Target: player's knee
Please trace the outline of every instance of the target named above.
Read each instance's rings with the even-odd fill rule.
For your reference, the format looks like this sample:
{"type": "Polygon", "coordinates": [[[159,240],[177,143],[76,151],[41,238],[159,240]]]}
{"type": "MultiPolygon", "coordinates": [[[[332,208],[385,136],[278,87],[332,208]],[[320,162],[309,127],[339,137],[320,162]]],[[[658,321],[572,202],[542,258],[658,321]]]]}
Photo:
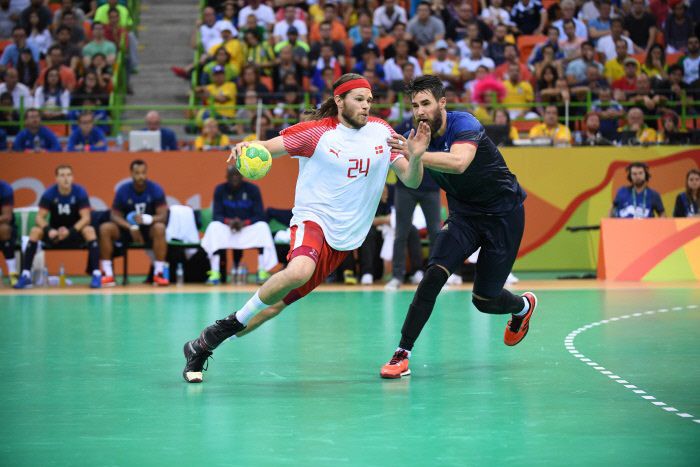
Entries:
{"type": "Polygon", "coordinates": [[[436,298],[445,284],[449,275],[447,271],[443,267],[433,264],[428,267],[423,278],[420,283],[415,298],[433,302],[436,298]]]}
{"type": "Polygon", "coordinates": [[[153,237],[163,237],[165,236],[166,228],[165,224],[161,222],[155,222],[151,227],[151,233],[153,237]]]}
{"type": "Polygon", "coordinates": [[[476,308],[480,311],[484,313],[493,314],[502,314],[502,309],[501,304],[497,298],[491,298],[479,297],[475,295],[472,295],[472,302],[476,308]]]}
{"type": "Polygon", "coordinates": [[[307,261],[301,261],[291,262],[285,271],[285,274],[289,285],[295,288],[303,285],[310,280],[314,272],[316,264],[310,259],[307,261]]]}
{"type": "Polygon", "coordinates": [[[105,222],[101,224],[100,223],[99,229],[98,227],[100,237],[104,238],[108,238],[112,236],[112,235],[116,230],[116,226],[117,225],[112,222],[105,222]]]}

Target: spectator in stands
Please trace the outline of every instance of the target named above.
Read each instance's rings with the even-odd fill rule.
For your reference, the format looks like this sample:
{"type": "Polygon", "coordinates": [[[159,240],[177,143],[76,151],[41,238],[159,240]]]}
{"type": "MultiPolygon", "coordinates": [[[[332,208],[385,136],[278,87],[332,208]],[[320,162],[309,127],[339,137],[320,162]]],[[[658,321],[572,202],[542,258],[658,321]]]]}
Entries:
{"type": "Polygon", "coordinates": [[[520,77],[525,81],[531,82],[532,76],[528,67],[524,64],[520,63],[517,46],[513,44],[507,44],[504,49],[504,63],[496,67],[494,74],[498,79],[505,80],[509,80],[508,71],[511,65],[517,65],[519,70],[520,77]]]}
{"type": "Polygon", "coordinates": [[[403,40],[407,41],[409,48],[408,54],[415,57],[418,54],[419,48],[413,40],[406,30],[406,24],[402,23],[397,23],[392,30],[390,35],[379,40],[377,44],[383,52],[383,56],[385,60],[392,58],[396,55],[396,42],[399,40],[403,40]]]}
{"type": "Polygon", "coordinates": [[[700,217],[700,170],[694,168],[689,170],[686,176],[685,191],[677,195],[673,213],[673,217],[700,217]]]}
{"type": "Polygon", "coordinates": [[[584,40],[588,40],[588,33],[587,28],[584,22],[575,18],[576,4],[574,0],[563,0],[560,2],[562,18],[552,23],[553,26],[559,28],[560,37],[565,37],[564,23],[570,20],[573,21],[575,28],[575,36],[584,40]]]}
{"type": "Polygon", "coordinates": [[[133,25],[132,17],[127,8],[117,4],[118,0],[107,0],[106,4],[101,6],[96,10],[94,22],[98,22],[109,25],[105,30],[105,37],[109,40],[115,43],[118,49],[122,46],[122,39],[128,53],[126,62],[129,73],[134,72],[138,67],[138,41],[136,35],[131,29],[133,25]]]}
{"type": "MultiPolygon", "coordinates": [[[[14,287],[18,279],[17,265],[15,257],[15,252],[17,240],[17,227],[14,218],[14,193],[11,185],[0,179],[0,250],[2,251],[7,267],[9,277],[10,285],[14,287]]],[[[2,7],[2,2],[0,2],[0,7],[2,7]]]]}
{"type": "Polygon", "coordinates": [[[623,38],[619,38],[616,43],[617,57],[606,61],[604,67],[604,77],[612,84],[617,80],[625,76],[625,63],[635,64],[635,74],[638,69],[638,62],[634,58],[627,56],[627,45],[623,38]]]}
{"type": "Polygon", "coordinates": [[[683,81],[689,85],[700,79],[700,39],[696,36],[691,36],[687,42],[687,53],[680,59],[679,63],[683,70],[683,81]]]}
{"type": "Polygon", "coordinates": [[[582,82],[587,79],[587,68],[590,66],[596,67],[601,75],[603,71],[603,66],[595,60],[595,50],[592,42],[586,41],[580,45],[580,57],[572,61],[570,61],[566,67],[566,78],[571,85],[582,82]]]}
{"type": "Polygon", "coordinates": [[[242,66],[243,68],[245,56],[244,47],[240,40],[236,37],[233,27],[229,21],[225,21],[217,23],[217,27],[220,31],[222,39],[222,42],[208,50],[206,54],[201,59],[200,64],[204,64],[211,60],[215,55],[217,50],[222,47],[226,49],[230,57],[230,63],[235,73],[236,77],[239,76],[242,66]]]}
{"type": "Polygon", "coordinates": [[[650,127],[645,123],[643,111],[637,107],[632,107],[627,113],[627,121],[625,125],[621,126],[618,130],[618,138],[621,144],[626,145],[655,144],[657,141],[657,135],[656,130],[650,127]]]}
{"type": "Polygon", "coordinates": [[[367,47],[363,52],[362,59],[355,64],[351,71],[358,74],[364,74],[366,70],[373,70],[376,76],[383,81],[385,77],[384,69],[379,59],[378,53],[378,48],[376,47],[367,47]]]}
{"type": "Polygon", "coordinates": [[[599,115],[601,120],[600,131],[606,139],[612,140],[617,139],[618,120],[624,115],[624,110],[621,104],[612,98],[612,90],[608,87],[603,87],[599,90],[598,99],[592,102],[591,110],[595,112],[599,115]]]}
{"type": "MultiPolygon", "coordinates": [[[[270,228],[266,221],[260,189],[254,184],[244,181],[243,177],[234,166],[227,167],[226,178],[227,182],[219,185],[215,189],[213,199],[213,217],[200,243],[209,256],[211,267],[207,284],[216,285],[220,283],[220,254],[228,249],[241,250],[252,248],[258,248],[258,263],[257,278],[260,284],[270,277],[269,271],[277,265],[278,259],[270,228]]],[[[241,259],[234,254],[234,267],[238,266],[241,259]]]]}
{"type": "MultiPolygon", "coordinates": [[[[546,65],[541,72],[541,77],[536,81],[535,96],[535,100],[539,103],[560,102],[564,100],[560,89],[557,85],[559,78],[557,69],[552,65],[546,65]]],[[[538,111],[543,114],[543,109],[538,111]]]]}
{"type": "Polygon", "coordinates": [[[115,286],[112,261],[115,243],[126,249],[131,243],[144,245],[153,251],[154,263],[153,284],[159,286],[169,286],[169,281],[164,272],[167,253],[166,228],[168,208],[164,191],[158,184],[147,178],[147,163],[138,159],[131,162],[130,167],[131,181],[123,183],[118,188],[112,205],[110,221],[102,223],[99,228],[99,240],[103,287],[115,286]]]}
{"type": "Polygon", "coordinates": [[[40,57],[39,49],[32,43],[27,40],[27,34],[24,28],[20,26],[15,26],[12,31],[12,43],[5,47],[0,58],[0,72],[1,72],[8,68],[16,68],[20,58],[20,51],[27,48],[31,51],[33,59],[37,63],[39,63],[40,57]]]}
{"type": "Polygon", "coordinates": [[[358,14],[358,20],[356,25],[350,28],[348,32],[348,37],[353,44],[353,48],[360,43],[366,44],[370,42],[374,44],[379,37],[379,29],[372,24],[372,15],[366,10],[360,10],[358,14]],[[366,28],[369,28],[369,31],[364,31],[366,28]]]}
{"type": "Polygon", "coordinates": [[[644,62],[641,67],[641,72],[649,76],[652,81],[659,82],[667,78],[667,68],[664,48],[658,44],[653,44],[647,54],[644,62]]]}
{"type": "Polygon", "coordinates": [[[554,145],[566,145],[571,144],[572,140],[571,134],[568,127],[558,122],[558,108],[554,105],[547,105],[544,112],[543,122],[534,126],[530,129],[529,136],[530,139],[545,138],[551,139],[554,145]]]}
{"type": "Polygon", "coordinates": [[[487,68],[489,72],[494,70],[495,66],[494,61],[490,58],[483,56],[483,44],[481,40],[475,39],[470,39],[470,46],[471,54],[469,58],[463,58],[459,64],[459,68],[462,81],[468,81],[474,79],[476,71],[481,65],[487,68]]]}
{"type": "Polygon", "coordinates": [[[119,25],[123,28],[131,28],[133,25],[133,20],[127,7],[121,4],[119,0],[107,0],[103,4],[96,9],[94,17],[94,22],[99,23],[108,24],[109,20],[108,16],[110,11],[116,9],[119,15],[119,25]]]}
{"type": "Polygon", "coordinates": [[[304,42],[308,42],[308,30],[305,22],[297,18],[296,17],[296,7],[293,5],[286,5],[284,11],[284,19],[276,23],[273,30],[273,35],[275,43],[288,40],[288,29],[293,26],[294,26],[299,35],[299,38],[304,42]]]}
{"type": "Polygon", "coordinates": [[[444,40],[438,40],[435,45],[435,52],[434,56],[429,56],[425,61],[423,67],[423,73],[438,76],[446,87],[452,84],[459,82],[460,78],[459,70],[457,61],[448,57],[448,43],[444,40]]]}
{"type": "Polygon", "coordinates": [[[11,68],[5,72],[5,81],[0,84],[0,94],[4,93],[8,93],[12,96],[13,108],[19,110],[29,108],[33,106],[33,100],[30,89],[19,81],[18,70],[11,68]]]}
{"type": "Polygon", "coordinates": [[[287,29],[287,34],[288,40],[277,43],[274,48],[274,51],[277,55],[281,49],[288,46],[292,48],[292,54],[294,62],[303,69],[308,69],[309,61],[308,55],[310,50],[308,43],[299,40],[299,34],[295,27],[293,26],[287,29]]]}
{"type": "Polygon", "coordinates": [[[546,44],[541,50],[541,60],[537,61],[534,66],[534,77],[537,79],[541,79],[543,71],[548,67],[554,67],[557,71],[557,76],[563,76],[563,65],[560,56],[562,56],[561,52],[557,53],[552,45],[546,44]]]}
{"type": "Polygon", "coordinates": [[[34,98],[34,107],[40,109],[44,120],[64,120],[67,116],[68,108],[70,104],[70,92],[62,86],[58,67],[52,67],[47,70],[46,77],[44,85],[37,87],[34,98]]]}
{"type": "Polygon", "coordinates": [[[81,48],[85,45],[86,35],[82,25],[82,23],[78,23],[76,18],[73,12],[69,11],[64,13],[61,22],[58,26],[64,26],[70,29],[71,34],[70,38],[70,42],[80,48],[81,48]]]}
{"type": "Polygon", "coordinates": [[[197,88],[203,97],[209,101],[209,105],[213,107],[218,114],[228,118],[233,118],[235,115],[235,109],[237,93],[237,88],[235,83],[225,81],[225,71],[223,67],[217,65],[212,70],[212,83],[206,86],[201,86],[197,88]]]}
{"type": "Polygon", "coordinates": [[[63,51],[57,43],[48,48],[49,50],[46,62],[46,67],[41,72],[35,84],[43,86],[46,72],[50,68],[58,67],[62,85],[66,89],[72,92],[74,91],[77,83],[76,74],[73,69],[65,64],[63,51]]]}
{"type": "Polygon", "coordinates": [[[224,150],[230,146],[230,141],[227,135],[220,133],[219,124],[216,119],[210,117],[205,120],[202,129],[201,133],[195,140],[194,145],[194,149],[198,151],[224,150]]]}
{"type": "Polygon", "coordinates": [[[315,82],[317,86],[323,82],[322,74],[325,69],[330,69],[331,71],[330,77],[334,81],[342,75],[342,69],[339,59],[333,55],[333,50],[330,44],[324,44],[321,49],[321,53],[313,66],[312,84],[315,82]]]}
{"type": "Polygon", "coordinates": [[[271,29],[275,23],[275,14],[273,9],[260,0],[248,0],[246,5],[239,11],[238,18],[238,27],[242,29],[249,15],[255,16],[259,25],[264,27],[267,29],[271,29]]]}
{"type": "Polygon", "coordinates": [[[85,75],[89,72],[95,73],[99,87],[105,90],[106,93],[110,93],[112,89],[112,67],[108,64],[105,56],[101,53],[97,53],[92,58],[91,62],[84,71],[85,75]]]}
{"type": "Polygon", "coordinates": [[[664,36],[666,44],[666,53],[686,52],[690,37],[694,35],[694,26],[691,18],[687,15],[685,3],[681,0],[677,0],[673,6],[672,15],[668,17],[664,26],[664,36]]]}
{"type": "Polygon", "coordinates": [[[117,48],[115,44],[104,37],[104,25],[100,23],[94,23],[92,31],[92,40],[85,45],[82,50],[83,62],[86,67],[89,65],[93,56],[99,53],[104,55],[108,64],[113,66],[117,51],[117,48]]]}
{"type": "Polygon", "coordinates": [[[604,54],[606,62],[619,57],[621,49],[625,51],[623,59],[629,54],[630,55],[635,53],[635,48],[631,39],[623,35],[623,20],[620,18],[613,18],[610,22],[610,33],[602,37],[597,41],[596,50],[604,54]],[[620,40],[624,41],[624,46],[618,44],[619,39],[620,40]]]}
{"type": "Polygon", "coordinates": [[[655,213],[658,217],[666,217],[664,207],[659,193],[649,188],[648,184],[651,176],[647,164],[640,162],[633,162],[627,166],[626,170],[627,174],[627,179],[631,185],[620,188],[615,197],[610,213],[610,217],[627,218],[653,218],[655,213]]]}
{"type": "Polygon", "coordinates": [[[319,24],[319,32],[320,40],[312,43],[309,56],[312,66],[315,66],[321,54],[321,50],[324,45],[330,46],[332,50],[333,54],[332,54],[340,64],[341,68],[345,70],[345,58],[346,50],[345,43],[343,42],[332,39],[331,34],[332,28],[331,23],[325,21],[319,24]]]}
{"type": "Polygon", "coordinates": [[[601,133],[601,120],[599,114],[593,110],[585,116],[584,123],[584,130],[581,136],[581,140],[580,145],[587,146],[593,146],[610,145],[613,143],[601,133]]]}
{"type": "Polygon", "coordinates": [[[506,94],[502,103],[507,105],[509,115],[511,119],[530,119],[539,118],[539,115],[531,111],[534,100],[534,92],[531,84],[520,77],[520,64],[516,64],[510,63],[508,70],[508,79],[503,81],[506,90],[506,94]]]}
{"type": "MultiPolygon", "coordinates": [[[[653,16],[656,20],[656,25],[659,30],[663,32],[663,27],[670,12],[669,0],[651,0],[649,3],[649,8],[653,16]]],[[[697,5],[697,2],[691,0],[691,4],[697,5]]]]}
{"type": "Polygon", "coordinates": [[[153,131],[159,131],[161,135],[161,151],[174,151],[179,149],[176,135],[173,130],[161,126],[161,118],[159,112],[152,110],[145,115],[145,126],[144,130],[153,131]]]}
{"type": "Polygon", "coordinates": [[[469,39],[477,37],[483,41],[490,41],[492,37],[493,32],[487,23],[475,16],[472,3],[468,1],[461,1],[455,8],[454,14],[450,8],[443,9],[441,21],[445,26],[445,39],[451,44],[456,43],[463,39],[469,37],[469,39]],[[470,26],[475,28],[476,34],[469,35],[470,26]]]}
{"type": "Polygon", "coordinates": [[[279,92],[284,85],[284,81],[287,76],[293,76],[293,83],[302,83],[305,72],[304,68],[294,61],[292,46],[287,46],[281,49],[277,58],[272,77],[275,91],[279,92]]]}
{"type": "Polygon", "coordinates": [[[101,284],[101,273],[99,269],[99,251],[96,232],[91,224],[90,203],[88,194],[83,187],[73,182],[73,172],[70,165],[60,165],[55,169],[56,179],[56,184],[48,188],[42,195],[39,201],[39,209],[35,219],[35,223],[29,233],[29,240],[25,249],[21,275],[13,288],[22,290],[31,284],[31,270],[34,258],[40,241],[53,246],[65,246],[73,248],[77,248],[87,243],[88,251],[87,266],[86,271],[93,276],[90,284],[90,288],[99,288],[101,284]]]}
{"type": "MultiPolygon", "coordinates": [[[[588,18],[588,31],[589,39],[594,45],[602,37],[610,34],[611,28],[611,11],[612,9],[610,0],[600,0],[598,3],[598,16],[595,18],[588,18]]],[[[586,5],[594,5],[593,0],[585,3],[582,12],[586,9],[586,5]]]]}
{"type": "Polygon", "coordinates": [[[436,41],[445,38],[445,26],[442,20],[432,15],[431,12],[430,3],[426,1],[421,1],[417,8],[416,15],[410,19],[407,25],[407,30],[419,47],[424,47],[429,45],[436,41]]]}
{"type": "Polygon", "coordinates": [[[656,35],[658,30],[656,26],[656,20],[646,9],[644,0],[631,0],[631,7],[629,12],[624,18],[624,27],[625,33],[637,47],[648,53],[651,47],[656,42],[656,35]]]}
{"type": "Polygon", "coordinates": [[[505,48],[510,44],[507,41],[507,28],[505,24],[500,24],[495,27],[494,34],[491,40],[488,44],[487,51],[487,56],[493,60],[495,66],[499,66],[505,62],[505,48]]]}
{"type": "Polygon", "coordinates": [[[12,149],[17,152],[61,152],[62,148],[57,138],[53,132],[41,124],[41,116],[39,110],[35,108],[29,108],[25,113],[25,128],[18,133],[14,141],[12,149]]]}
{"type": "Polygon", "coordinates": [[[515,25],[511,20],[510,14],[506,9],[502,7],[503,3],[503,0],[490,0],[485,8],[483,6],[480,16],[481,20],[485,22],[494,32],[498,26],[502,25],[507,28],[515,25]]]}
{"type": "Polygon", "coordinates": [[[382,5],[375,10],[373,16],[373,24],[379,28],[381,36],[389,33],[397,23],[407,23],[408,21],[406,11],[402,6],[398,5],[396,0],[384,0],[382,5]]]}
{"type": "Polygon", "coordinates": [[[574,84],[570,89],[570,91],[576,101],[581,102],[585,102],[588,97],[587,95],[590,91],[592,98],[596,99],[603,88],[609,88],[609,83],[601,75],[599,69],[598,64],[594,63],[587,66],[586,73],[585,79],[574,84]]]}
{"type": "Polygon", "coordinates": [[[542,7],[542,3],[538,0],[519,0],[511,10],[511,21],[515,24],[516,28],[515,32],[520,34],[529,35],[538,35],[544,33],[548,18],[547,11],[542,7]]]}
{"type": "Polygon", "coordinates": [[[690,144],[691,138],[691,134],[685,130],[679,128],[679,124],[680,120],[678,114],[671,110],[667,110],[663,112],[661,120],[662,122],[661,129],[658,133],[658,142],[662,144],[672,144],[676,145],[681,144],[690,144]]]}
{"type": "MultiPolygon", "coordinates": [[[[332,3],[326,3],[323,7],[323,22],[330,23],[331,27],[331,39],[337,41],[345,41],[348,39],[346,26],[338,19],[338,17],[336,5],[332,3]]],[[[309,42],[315,42],[321,40],[320,31],[320,22],[313,22],[309,35],[309,42]]]]}
{"type": "Polygon", "coordinates": [[[33,89],[39,74],[39,65],[34,61],[30,49],[22,49],[20,52],[20,59],[16,68],[18,75],[19,82],[25,85],[28,89],[33,89]]]}
{"type": "Polygon", "coordinates": [[[202,17],[197,19],[191,38],[191,45],[193,49],[197,48],[200,40],[202,48],[206,51],[222,43],[221,33],[216,26],[216,15],[215,10],[211,7],[205,7],[202,11],[202,17]]]}
{"type": "MultiPolygon", "coordinates": [[[[259,68],[265,75],[269,75],[275,63],[275,53],[273,49],[267,41],[261,40],[261,36],[257,32],[250,30],[246,30],[244,34],[243,51],[246,64],[253,64],[259,68]]],[[[231,79],[227,78],[227,81],[231,79]]]]}
{"type": "Polygon", "coordinates": [[[34,45],[40,52],[41,56],[45,56],[51,43],[52,45],[53,39],[51,33],[48,27],[42,27],[42,24],[36,11],[32,11],[29,16],[29,22],[30,26],[28,32],[28,42],[34,45]]]}
{"type": "Polygon", "coordinates": [[[551,25],[547,30],[547,40],[544,42],[538,45],[532,50],[531,55],[528,60],[528,62],[531,66],[535,66],[544,59],[544,52],[547,47],[551,48],[553,52],[553,56],[551,60],[555,60],[559,61],[565,58],[559,46],[559,30],[551,25]]]}
{"type": "Polygon", "coordinates": [[[583,38],[575,35],[575,23],[571,20],[565,20],[563,24],[564,34],[559,42],[560,49],[564,55],[564,61],[568,63],[569,61],[579,58],[581,51],[581,45],[587,40],[583,38]]]}
{"type": "Polygon", "coordinates": [[[93,71],[89,70],[85,74],[79,85],[72,94],[73,96],[73,101],[74,105],[78,105],[86,99],[88,98],[97,102],[97,105],[104,106],[108,104],[109,97],[105,89],[100,86],[97,74],[93,71]]]}
{"type": "Polygon", "coordinates": [[[507,110],[502,108],[494,110],[492,118],[493,125],[500,125],[508,127],[508,140],[507,145],[511,145],[513,141],[520,139],[518,131],[511,123],[510,116],[507,110]]]}
{"type": "Polygon", "coordinates": [[[264,104],[270,101],[267,96],[271,95],[272,90],[268,88],[260,82],[260,78],[258,68],[252,64],[248,64],[244,68],[239,80],[238,91],[239,103],[241,103],[246,91],[252,90],[256,92],[258,96],[262,98],[264,104]]]}
{"type": "Polygon", "coordinates": [[[235,81],[238,74],[231,64],[230,56],[224,47],[220,46],[214,54],[214,60],[208,62],[202,70],[202,74],[200,78],[200,83],[203,85],[209,85],[212,81],[212,71],[214,67],[223,67],[224,73],[225,81],[235,81]]]}
{"type": "Polygon", "coordinates": [[[64,62],[62,63],[72,69],[76,75],[79,71],[82,63],[81,62],[82,52],[81,48],[71,42],[70,29],[66,26],[60,26],[56,33],[56,40],[53,46],[57,46],[61,49],[64,62]]]}
{"type": "Polygon", "coordinates": [[[11,38],[13,29],[17,24],[18,19],[19,21],[19,16],[23,8],[16,1],[4,0],[0,0],[0,39],[11,38]]]}
{"type": "Polygon", "coordinates": [[[72,152],[102,152],[107,151],[108,147],[106,136],[99,128],[94,125],[94,120],[92,112],[84,110],[78,118],[78,122],[79,128],[72,131],[67,144],[67,151],[72,152]]]}
{"type": "Polygon", "coordinates": [[[624,61],[623,76],[612,81],[612,87],[614,91],[615,99],[619,101],[625,101],[627,95],[635,91],[637,87],[637,76],[639,72],[639,66],[637,61],[631,57],[627,57],[624,61]]]}
{"type": "Polygon", "coordinates": [[[41,22],[42,30],[50,26],[52,19],[52,14],[48,7],[44,4],[44,0],[30,0],[30,5],[25,8],[21,13],[19,19],[19,26],[23,27],[27,31],[30,26],[30,22],[29,18],[32,12],[37,13],[41,22]]]}
{"type": "Polygon", "coordinates": [[[19,132],[19,112],[13,108],[13,97],[9,92],[5,91],[0,93],[0,109],[4,108],[8,110],[0,110],[0,123],[6,124],[0,127],[5,131],[6,135],[13,136],[19,132]]]}
{"type": "Polygon", "coordinates": [[[413,65],[413,72],[412,79],[422,74],[420,65],[416,57],[409,55],[409,50],[410,50],[408,41],[401,39],[394,43],[396,53],[393,57],[386,60],[384,64],[385,81],[390,85],[397,81],[401,81],[404,77],[403,68],[404,64],[409,63],[413,65]]]}
{"type": "Polygon", "coordinates": [[[626,100],[633,103],[637,106],[641,108],[645,115],[651,117],[656,115],[659,113],[659,109],[663,106],[666,100],[664,96],[657,93],[651,86],[651,80],[647,75],[642,73],[637,76],[636,79],[635,90],[627,91],[626,96],[626,100]]]}
{"type": "Polygon", "coordinates": [[[247,19],[243,26],[239,28],[239,36],[245,37],[245,34],[249,31],[254,32],[261,41],[266,41],[268,37],[268,32],[266,28],[258,24],[257,16],[250,14],[247,19]]]}
{"type": "Polygon", "coordinates": [[[53,17],[52,25],[57,25],[61,24],[61,20],[64,12],[72,12],[75,16],[77,22],[81,24],[86,20],[86,13],[80,8],[74,5],[73,0],[61,0],[61,7],[56,10],[53,17]]]}

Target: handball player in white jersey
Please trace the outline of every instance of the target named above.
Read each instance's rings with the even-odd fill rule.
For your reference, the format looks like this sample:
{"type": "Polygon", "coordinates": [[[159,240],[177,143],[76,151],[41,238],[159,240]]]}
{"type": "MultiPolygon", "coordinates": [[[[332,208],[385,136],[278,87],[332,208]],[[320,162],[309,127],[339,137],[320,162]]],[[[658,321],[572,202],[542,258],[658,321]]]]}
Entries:
{"type": "MultiPolygon", "coordinates": [[[[422,182],[423,169],[421,158],[430,141],[430,127],[423,121],[406,141],[408,160],[398,152],[392,152],[388,142],[395,134],[390,125],[381,119],[369,116],[372,99],[371,85],[360,75],[350,73],[340,77],[333,85],[333,96],[327,99],[309,120],[285,129],[274,139],[256,142],[267,148],[273,156],[285,153],[306,160],[300,166],[295,195],[288,267],[273,275],[241,309],[205,328],[198,338],[187,342],[184,347],[186,362],[182,377],[189,383],[200,383],[205,363],[216,347],[232,336],[241,337],[278,314],[286,307],[309,293],[342,263],[347,254],[362,244],[371,226],[383,189],[389,168],[393,169],[404,184],[414,189],[422,182]]],[[[235,145],[228,162],[235,159],[249,142],[235,145]]]]}

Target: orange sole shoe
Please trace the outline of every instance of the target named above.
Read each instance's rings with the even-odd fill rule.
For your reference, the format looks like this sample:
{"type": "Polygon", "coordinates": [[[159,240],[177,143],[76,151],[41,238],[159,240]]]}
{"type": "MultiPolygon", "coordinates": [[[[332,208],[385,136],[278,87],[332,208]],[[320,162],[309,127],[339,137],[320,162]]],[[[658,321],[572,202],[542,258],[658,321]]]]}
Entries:
{"type": "Polygon", "coordinates": [[[509,320],[505,329],[504,338],[504,343],[509,346],[514,346],[521,342],[526,336],[529,330],[529,322],[533,313],[537,306],[537,297],[531,292],[525,292],[522,296],[527,299],[530,305],[530,309],[522,319],[518,328],[519,329],[512,329],[513,319],[509,320]]]}
{"type": "Polygon", "coordinates": [[[388,363],[383,366],[380,371],[380,375],[382,378],[393,379],[401,378],[403,376],[407,376],[411,374],[409,367],[409,360],[405,355],[397,355],[398,351],[388,363]]]}
{"type": "Polygon", "coordinates": [[[104,287],[114,287],[117,285],[115,280],[113,276],[102,276],[101,281],[101,286],[104,287]]]}

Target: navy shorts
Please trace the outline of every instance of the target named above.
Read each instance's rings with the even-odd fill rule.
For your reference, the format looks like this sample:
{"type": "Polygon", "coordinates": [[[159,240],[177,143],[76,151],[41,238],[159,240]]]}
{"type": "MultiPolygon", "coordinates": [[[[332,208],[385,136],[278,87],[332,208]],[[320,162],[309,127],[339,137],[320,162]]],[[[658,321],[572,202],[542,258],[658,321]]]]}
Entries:
{"type": "Polygon", "coordinates": [[[438,234],[430,256],[429,265],[436,264],[444,267],[452,274],[468,257],[481,247],[475,271],[474,293],[485,298],[494,298],[499,295],[511,270],[518,252],[524,229],[524,207],[521,205],[513,211],[503,216],[472,216],[450,215],[442,229],[438,234]]]}

